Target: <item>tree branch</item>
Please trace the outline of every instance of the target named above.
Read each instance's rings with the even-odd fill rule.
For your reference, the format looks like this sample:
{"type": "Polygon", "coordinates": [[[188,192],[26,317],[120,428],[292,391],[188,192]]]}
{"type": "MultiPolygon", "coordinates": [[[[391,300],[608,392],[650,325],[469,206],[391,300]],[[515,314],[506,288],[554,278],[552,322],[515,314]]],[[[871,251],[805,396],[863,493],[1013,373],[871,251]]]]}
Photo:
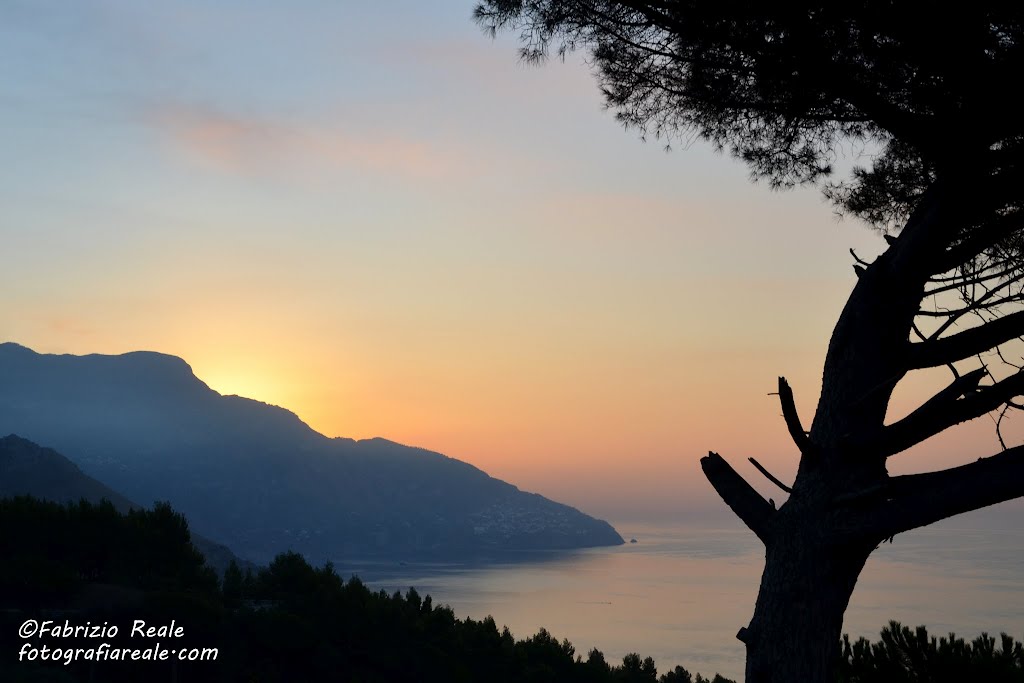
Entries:
{"type": "Polygon", "coordinates": [[[955,324],[960,318],[969,313],[975,313],[980,310],[997,308],[1012,301],[1020,299],[1020,292],[1008,294],[1000,298],[995,297],[997,293],[1012,286],[1018,282],[1024,279],[1024,272],[1021,272],[988,289],[985,294],[971,300],[964,307],[950,311],[944,311],[939,313],[920,311],[916,315],[926,315],[943,317],[947,319],[930,335],[929,340],[937,340],[948,329],[955,324]]]}
{"type": "Polygon", "coordinates": [[[701,466],[705,476],[726,503],[743,522],[766,544],[770,541],[772,519],[776,511],[748,483],[719,455],[710,451],[709,454],[701,459],[701,466]]]}
{"type": "Polygon", "coordinates": [[[881,430],[879,438],[865,445],[874,452],[887,457],[900,452],[955,425],[975,418],[995,409],[1008,400],[1024,392],[1024,371],[1020,371],[990,386],[978,389],[978,383],[988,371],[983,367],[961,376],[905,418],[881,430]]]}
{"type": "Polygon", "coordinates": [[[1020,311],[986,323],[980,326],[943,338],[912,344],[910,348],[910,369],[916,369],[941,366],[985,352],[1016,337],[1024,336],[1024,311],[1020,311]]]}
{"type": "Polygon", "coordinates": [[[991,280],[996,280],[1020,271],[1020,267],[1015,265],[1005,266],[1005,261],[984,266],[976,272],[964,273],[958,273],[954,270],[954,275],[949,277],[934,277],[929,279],[929,283],[935,284],[936,286],[924,292],[923,298],[928,298],[947,291],[960,290],[971,285],[979,285],[991,280]]]}
{"type": "Polygon", "coordinates": [[[937,472],[894,477],[890,480],[886,499],[874,507],[872,528],[883,537],[924,526],[952,516],[1016,498],[1024,495],[1024,446],[1018,446],[993,456],[965,465],[937,472]]]}
{"type": "Polygon", "coordinates": [[[1022,219],[1019,212],[1013,212],[996,218],[957,244],[949,248],[936,263],[933,269],[935,274],[946,272],[955,268],[975,257],[1007,237],[1020,228],[1022,219]]]}
{"type": "Polygon", "coordinates": [[[753,457],[748,457],[749,462],[756,468],[770,481],[787,493],[792,493],[792,489],[788,486],[784,484],[777,478],[768,471],[753,457]]]}
{"type": "Polygon", "coordinates": [[[950,190],[950,180],[940,177],[935,179],[921,195],[914,209],[900,233],[883,254],[893,272],[900,273],[911,282],[921,277],[922,291],[929,276],[935,274],[934,262],[941,257],[955,230],[947,207],[950,190]]]}
{"type": "Polygon", "coordinates": [[[812,444],[800,421],[796,408],[792,390],[785,377],[778,377],[778,392],[785,422],[792,439],[802,454],[810,454],[813,449],[812,444]]]}

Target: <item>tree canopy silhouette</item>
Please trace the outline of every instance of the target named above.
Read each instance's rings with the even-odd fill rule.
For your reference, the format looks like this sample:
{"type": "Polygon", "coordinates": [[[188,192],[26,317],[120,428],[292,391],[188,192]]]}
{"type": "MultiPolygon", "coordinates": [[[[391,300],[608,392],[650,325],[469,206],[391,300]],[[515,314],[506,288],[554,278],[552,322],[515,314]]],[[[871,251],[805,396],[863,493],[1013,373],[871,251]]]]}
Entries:
{"type": "Polygon", "coordinates": [[[713,452],[701,460],[704,473],[721,497],[766,546],[766,563],[753,618],[737,635],[747,646],[747,681],[825,681],[834,677],[843,614],[866,557],[885,538],[944,518],[1024,495],[1024,446],[1007,448],[1000,428],[1007,411],[1024,407],[1015,399],[1024,393],[1024,372],[1011,356],[1024,334],[1024,261],[1021,233],[1024,121],[1014,104],[1024,60],[1024,5],[975,1],[950,13],[920,2],[803,3],[562,0],[483,0],[474,17],[487,31],[518,31],[524,60],[536,62],[575,50],[587,51],[607,104],[623,124],[667,141],[696,136],[744,160],[754,176],[778,188],[817,185],[841,212],[862,219],[883,233],[888,247],[870,263],[854,254],[857,282],[836,324],[826,354],[820,399],[809,430],[803,429],[788,382],[778,378],[783,415],[800,457],[796,480],[789,487],[756,466],[791,495],[778,509],[766,502],[723,458],[713,452]],[[963,466],[927,474],[889,477],[887,459],[956,425],[995,411],[1002,452],[963,466]],[[953,374],[949,385],[901,420],[885,422],[892,390],[910,371],[944,367],[953,374]],[[838,178],[832,165],[844,150],[859,152],[866,164],[838,178]]]}

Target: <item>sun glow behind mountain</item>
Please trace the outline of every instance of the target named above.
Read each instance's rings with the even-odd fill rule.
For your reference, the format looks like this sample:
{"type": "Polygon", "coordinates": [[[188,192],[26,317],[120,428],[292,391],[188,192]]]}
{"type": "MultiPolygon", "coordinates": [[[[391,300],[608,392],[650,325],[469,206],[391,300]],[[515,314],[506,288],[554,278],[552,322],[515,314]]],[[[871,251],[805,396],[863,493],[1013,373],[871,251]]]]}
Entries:
{"type": "MultiPolygon", "coordinates": [[[[704,514],[711,510],[734,522],[703,479],[697,459],[712,448],[739,465],[751,454],[784,480],[793,476],[796,460],[772,393],[779,374],[789,377],[805,420],[813,414],[827,340],[854,278],[848,247],[867,259],[882,249],[879,237],[851,221],[840,224],[812,189],[780,194],[749,183],[744,165],[697,144],[667,154],[614,123],[580,58],[531,70],[516,64],[514,39],[486,40],[473,25],[463,3],[400,3],[401,22],[394,7],[335,3],[289,6],[188,2],[160,5],[114,0],[48,12],[29,3],[0,9],[0,62],[8,78],[0,113],[0,144],[16,162],[0,167],[1,236],[10,259],[0,271],[0,337],[51,353],[120,353],[144,348],[180,356],[215,390],[284,406],[324,434],[361,438],[381,436],[451,454],[515,483],[606,516],[704,514]]],[[[997,445],[990,424],[977,423],[941,442],[941,463],[910,454],[893,468],[925,469],[990,454],[997,445]]],[[[745,470],[753,484],[776,495],[750,467],[745,470]]]]}

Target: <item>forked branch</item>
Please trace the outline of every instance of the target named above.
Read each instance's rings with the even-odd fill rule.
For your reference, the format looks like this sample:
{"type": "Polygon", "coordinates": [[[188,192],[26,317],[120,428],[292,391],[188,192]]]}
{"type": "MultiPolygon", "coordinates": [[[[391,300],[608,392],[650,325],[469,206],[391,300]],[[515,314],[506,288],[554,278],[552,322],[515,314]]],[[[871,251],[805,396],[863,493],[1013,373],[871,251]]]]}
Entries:
{"type": "Polygon", "coordinates": [[[1020,371],[990,386],[979,388],[978,384],[988,371],[983,367],[961,376],[902,420],[883,428],[878,439],[868,445],[874,452],[887,457],[907,449],[955,425],[978,417],[997,408],[1007,401],[1024,392],[1024,371],[1020,371]]]}
{"type": "Polygon", "coordinates": [[[890,481],[885,499],[874,509],[873,530],[884,537],[927,525],[952,516],[1016,498],[1024,495],[1024,446],[1018,446],[993,456],[965,465],[937,472],[893,477],[890,481]]]}
{"type": "Polygon", "coordinates": [[[1024,311],[1019,311],[994,320],[982,325],[944,338],[931,340],[911,345],[910,358],[911,369],[934,367],[944,365],[983,353],[1024,334],[1024,311]]]}

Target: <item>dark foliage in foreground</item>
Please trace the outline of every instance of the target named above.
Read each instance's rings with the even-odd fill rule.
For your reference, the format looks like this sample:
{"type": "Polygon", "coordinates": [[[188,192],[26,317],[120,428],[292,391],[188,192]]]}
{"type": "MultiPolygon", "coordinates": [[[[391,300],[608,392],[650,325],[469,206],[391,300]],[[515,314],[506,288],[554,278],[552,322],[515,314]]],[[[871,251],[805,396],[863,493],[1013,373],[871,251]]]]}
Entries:
{"type": "MultiPolygon", "coordinates": [[[[719,675],[710,680],[678,666],[659,677],[654,660],[633,653],[613,667],[597,648],[582,656],[568,640],[559,640],[544,629],[521,641],[491,619],[457,619],[452,610],[410,589],[405,594],[371,590],[357,578],[343,580],[329,564],[316,569],[297,553],[281,553],[269,566],[253,574],[231,565],[219,584],[190,544],[187,521],[167,505],[121,514],[108,504],[82,503],[66,506],[23,497],[0,501],[0,659],[0,680],[16,682],[67,681],[245,681],[270,683],[303,681],[378,682],[403,681],[601,683],[735,683],[719,675]],[[216,661],[36,663],[18,662],[18,652],[26,641],[38,646],[95,648],[103,641],[122,647],[218,648],[216,661]],[[92,639],[16,638],[17,628],[27,619],[118,625],[117,637],[92,639]],[[186,630],[182,638],[141,639],[128,637],[135,618],[159,627],[173,619],[186,630]]],[[[914,631],[892,622],[878,643],[844,638],[838,680],[842,683],[901,683],[905,681],[1024,683],[1024,646],[1003,634],[1000,644],[985,634],[970,643],[954,637],[930,639],[923,626],[914,631]]]]}
{"type": "Polygon", "coordinates": [[[1024,683],[1024,644],[1002,633],[997,645],[996,639],[984,633],[969,643],[951,632],[947,637],[937,638],[928,634],[924,625],[912,630],[894,621],[882,630],[880,641],[872,643],[863,637],[852,643],[847,635],[843,636],[842,653],[838,679],[842,683],[866,683],[870,682],[907,683],[926,681],[932,683],[965,683],[971,681],[990,683],[1024,683]]]}
{"type": "Polygon", "coordinates": [[[151,510],[131,510],[121,513],[107,499],[96,505],[84,500],[67,506],[22,496],[0,501],[0,607],[33,607],[71,604],[87,585],[115,585],[143,591],[187,591],[210,595],[216,594],[218,582],[215,571],[205,566],[204,557],[192,546],[187,521],[166,503],[159,503],[151,510]]]}
{"type": "MultiPolygon", "coordinates": [[[[521,641],[493,620],[456,619],[453,611],[410,589],[405,594],[371,590],[358,579],[343,580],[329,564],[316,569],[297,553],[284,553],[255,574],[231,565],[219,585],[190,544],[186,520],[167,506],[122,515],[108,504],[79,503],[68,507],[24,497],[0,501],[0,601],[0,681],[231,681],[264,682],[332,681],[369,683],[398,681],[602,683],[712,683],[679,667],[658,678],[654,660],[631,653],[613,667],[596,648],[583,658],[568,640],[559,640],[544,629],[521,641]],[[182,662],[123,662],[19,663],[18,652],[26,641],[36,646],[93,648],[106,641],[117,647],[202,648],[218,648],[216,661],[182,662]],[[27,619],[118,625],[120,633],[114,638],[16,638],[18,627],[27,619]],[[128,635],[136,618],[158,627],[174,619],[186,630],[183,638],[138,639],[128,635]]],[[[718,675],[713,683],[731,683],[718,675]]]]}

